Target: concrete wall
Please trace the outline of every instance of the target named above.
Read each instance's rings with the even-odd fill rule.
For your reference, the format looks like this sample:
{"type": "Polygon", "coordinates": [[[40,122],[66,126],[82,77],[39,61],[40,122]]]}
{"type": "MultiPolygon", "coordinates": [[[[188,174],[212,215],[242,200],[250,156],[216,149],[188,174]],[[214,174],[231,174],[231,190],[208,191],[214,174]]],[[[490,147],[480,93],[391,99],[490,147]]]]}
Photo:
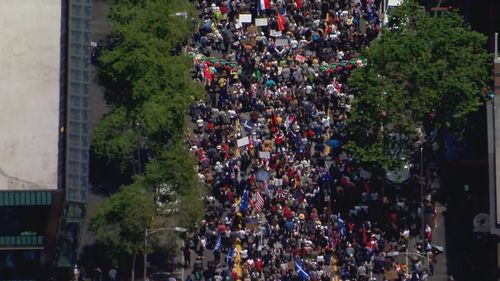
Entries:
{"type": "Polygon", "coordinates": [[[59,88],[61,9],[61,0],[0,0],[0,190],[13,189],[57,189],[57,175],[59,116],[59,88]]]}

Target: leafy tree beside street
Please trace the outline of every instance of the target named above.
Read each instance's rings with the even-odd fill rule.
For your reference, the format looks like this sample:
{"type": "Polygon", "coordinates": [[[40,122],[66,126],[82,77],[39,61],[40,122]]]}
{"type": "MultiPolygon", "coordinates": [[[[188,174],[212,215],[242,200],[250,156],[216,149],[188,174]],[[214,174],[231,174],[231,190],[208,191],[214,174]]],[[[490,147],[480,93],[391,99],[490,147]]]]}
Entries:
{"type": "Polygon", "coordinates": [[[109,111],[96,126],[92,141],[92,147],[97,156],[114,163],[119,163],[124,177],[134,180],[131,185],[123,187],[100,205],[92,217],[90,227],[99,241],[104,242],[113,257],[134,256],[142,251],[144,230],[149,228],[173,225],[191,226],[202,217],[204,208],[202,198],[204,187],[199,181],[195,168],[195,161],[183,142],[186,125],[186,115],[193,101],[200,99],[203,95],[203,88],[190,78],[191,58],[180,52],[193,31],[191,19],[195,9],[191,2],[184,0],[173,1],[151,0],[111,0],[109,17],[114,25],[109,48],[105,50],[99,60],[99,78],[106,89],[105,98],[109,111]],[[169,195],[164,197],[173,202],[162,202],[158,193],[163,187],[169,195]],[[164,203],[172,203],[175,207],[164,213],[159,206],[164,203]],[[124,173],[133,170],[132,174],[124,173]]]}
{"type": "Polygon", "coordinates": [[[355,89],[356,95],[349,121],[351,140],[349,146],[360,162],[374,166],[378,165],[385,170],[401,166],[404,159],[409,159],[415,146],[419,129],[429,135],[432,131],[441,143],[444,137],[450,134],[458,137],[462,136],[468,116],[473,112],[477,111],[483,102],[490,80],[490,57],[485,49],[486,37],[470,29],[456,12],[446,12],[436,17],[431,16],[413,0],[407,0],[390,14],[389,22],[380,35],[361,55],[367,60],[367,65],[354,71],[350,80],[350,87],[355,89]]]}
{"type": "Polygon", "coordinates": [[[96,209],[91,219],[89,228],[94,234],[98,241],[102,242],[107,248],[111,256],[117,259],[127,257],[132,259],[132,272],[135,264],[136,255],[143,252],[144,230],[154,226],[154,220],[156,212],[152,194],[142,186],[135,184],[123,188],[119,191],[108,198],[96,209]]]}

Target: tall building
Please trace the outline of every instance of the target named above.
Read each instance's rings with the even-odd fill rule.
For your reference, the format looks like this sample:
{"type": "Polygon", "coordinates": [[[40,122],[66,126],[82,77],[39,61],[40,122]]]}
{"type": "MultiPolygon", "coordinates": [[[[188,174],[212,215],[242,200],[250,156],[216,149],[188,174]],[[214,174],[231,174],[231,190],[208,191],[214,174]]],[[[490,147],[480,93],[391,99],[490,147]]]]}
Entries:
{"type": "Polygon", "coordinates": [[[0,280],[46,280],[59,269],[69,272],[75,261],[79,229],[84,214],[88,183],[88,127],[90,68],[89,35],[91,12],[91,0],[0,0],[0,92],[0,280]]]}

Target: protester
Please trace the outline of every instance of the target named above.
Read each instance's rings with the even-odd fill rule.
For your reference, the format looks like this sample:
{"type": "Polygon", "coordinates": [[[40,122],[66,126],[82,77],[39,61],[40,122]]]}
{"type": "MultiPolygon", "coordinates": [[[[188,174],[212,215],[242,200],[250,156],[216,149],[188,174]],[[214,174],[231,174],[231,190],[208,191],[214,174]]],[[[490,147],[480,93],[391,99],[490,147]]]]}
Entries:
{"type": "Polygon", "coordinates": [[[199,259],[194,263],[196,280],[203,274],[205,280],[294,280],[331,280],[334,260],[341,280],[366,280],[397,268],[401,278],[412,278],[407,269],[388,254],[407,247],[410,232],[416,233],[415,203],[384,194],[380,183],[358,165],[343,146],[348,140],[346,120],[357,91],[348,87],[349,72],[365,63],[358,55],[378,34],[380,27],[378,3],[372,0],[311,1],[307,0],[250,1],[246,0],[199,0],[198,4],[202,22],[187,50],[193,54],[193,78],[204,83],[208,98],[197,102],[190,112],[195,126],[185,139],[198,161],[198,177],[209,184],[211,196],[207,198],[207,214],[194,236],[193,250],[201,257],[205,248],[214,251],[214,259],[205,269],[199,259]]]}

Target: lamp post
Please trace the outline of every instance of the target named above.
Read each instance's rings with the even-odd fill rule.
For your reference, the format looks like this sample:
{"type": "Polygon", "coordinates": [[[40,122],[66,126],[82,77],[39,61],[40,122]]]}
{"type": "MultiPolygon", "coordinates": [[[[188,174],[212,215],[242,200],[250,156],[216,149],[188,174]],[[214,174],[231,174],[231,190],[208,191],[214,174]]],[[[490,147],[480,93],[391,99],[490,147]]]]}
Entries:
{"type": "Polygon", "coordinates": [[[421,145],[420,148],[420,188],[421,218],[421,231],[422,243],[422,247],[424,247],[425,241],[425,227],[424,206],[424,178],[423,173],[424,175],[423,168],[423,145],[421,145]]]}
{"type": "Polygon", "coordinates": [[[152,235],[152,234],[164,231],[174,231],[184,233],[188,230],[187,229],[182,227],[170,227],[168,228],[149,229],[145,229],[144,234],[144,264],[143,277],[144,281],[148,280],[147,279],[147,245],[148,247],[147,240],[148,236],[152,235]]]}

